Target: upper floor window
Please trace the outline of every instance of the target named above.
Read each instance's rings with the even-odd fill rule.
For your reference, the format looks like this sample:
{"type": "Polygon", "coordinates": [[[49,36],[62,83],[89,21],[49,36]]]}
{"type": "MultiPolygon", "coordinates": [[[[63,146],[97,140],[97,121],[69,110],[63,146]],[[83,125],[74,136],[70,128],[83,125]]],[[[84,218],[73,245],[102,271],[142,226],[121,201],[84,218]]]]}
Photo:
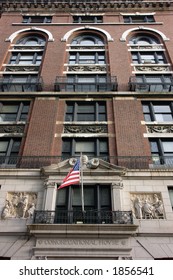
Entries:
{"type": "Polygon", "coordinates": [[[95,35],[85,34],[80,36],[79,36],[73,39],[71,45],[74,46],[72,45],[79,46],[87,46],[85,47],[90,46],[99,45],[103,46],[104,45],[104,41],[99,37],[95,35]]]}
{"type": "Polygon", "coordinates": [[[149,23],[151,22],[155,22],[153,15],[129,15],[127,16],[123,16],[124,22],[125,23],[142,23],[149,22],[149,23]]]}
{"type": "Polygon", "coordinates": [[[21,46],[27,46],[25,47],[32,46],[44,46],[46,42],[45,38],[42,36],[35,34],[37,35],[28,35],[21,38],[15,43],[15,47],[14,48],[16,49],[20,47],[21,49],[21,46]]]}
{"type": "Polygon", "coordinates": [[[167,63],[164,53],[161,51],[155,51],[151,52],[149,51],[145,52],[141,51],[132,52],[132,60],[134,64],[163,64],[167,63]]]}
{"type": "Polygon", "coordinates": [[[171,186],[172,187],[168,187],[168,190],[171,204],[172,208],[173,211],[173,187],[171,186]]]}
{"type": "Polygon", "coordinates": [[[101,16],[73,16],[73,23],[102,23],[103,21],[103,17],[101,16]]]}
{"type": "Polygon", "coordinates": [[[4,75],[4,77],[2,81],[0,81],[0,91],[5,92],[10,92],[8,91],[14,92],[18,92],[37,91],[41,91],[42,89],[42,79],[40,78],[36,75],[4,75]]]}
{"type": "Polygon", "coordinates": [[[37,24],[42,23],[51,23],[52,21],[52,16],[23,16],[23,21],[21,22],[26,23],[39,23],[37,24]]]}
{"type": "Polygon", "coordinates": [[[0,163],[7,164],[16,164],[17,157],[19,153],[21,143],[21,139],[19,138],[1,138],[0,141],[0,156],[1,158],[0,163]]]}
{"type": "Polygon", "coordinates": [[[25,52],[12,52],[12,53],[9,63],[10,64],[15,65],[13,64],[22,65],[30,65],[34,64],[35,65],[39,65],[41,64],[43,52],[29,52],[31,53],[25,52]]]}
{"type": "Polygon", "coordinates": [[[132,45],[147,45],[156,44],[160,44],[159,40],[153,36],[146,34],[140,34],[142,33],[134,35],[131,39],[130,37],[129,44],[132,45]]]}
{"type": "Polygon", "coordinates": [[[81,152],[86,155],[90,157],[94,157],[95,156],[107,158],[108,154],[108,143],[107,139],[101,138],[64,138],[63,141],[62,156],[66,158],[68,158],[72,156],[80,156],[81,152]]]}
{"type": "Polygon", "coordinates": [[[67,102],[67,107],[66,112],[65,121],[106,121],[107,117],[106,116],[106,106],[105,102],[67,102]]]}
{"type": "Polygon", "coordinates": [[[133,86],[135,91],[154,92],[168,92],[173,91],[173,79],[171,75],[162,75],[160,74],[156,75],[150,74],[152,75],[138,75],[137,73],[136,77],[131,77],[135,79],[134,82],[132,80],[131,84],[133,89],[133,86]]]}
{"type": "Polygon", "coordinates": [[[76,64],[105,64],[105,53],[103,52],[75,52],[76,53],[72,52],[69,56],[69,64],[75,65],[76,64]]]}
{"type": "Polygon", "coordinates": [[[153,160],[155,164],[173,164],[173,139],[164,139],[159,138],[155,139],[150,139],[151,152],[153,160]]]}
{"type": "Polygon", "coordinates": [[[143,109],[145,121],[151,121],[166,122],[173,121],[173,102],[143,102],[143,109]]]}
{"type": "Polygon", "coordinates": [[[0,120],[1,122],[10,121],[26,121],[28,115],[29,107],[29,102],[1,102],[0,105],[0,120]]]}

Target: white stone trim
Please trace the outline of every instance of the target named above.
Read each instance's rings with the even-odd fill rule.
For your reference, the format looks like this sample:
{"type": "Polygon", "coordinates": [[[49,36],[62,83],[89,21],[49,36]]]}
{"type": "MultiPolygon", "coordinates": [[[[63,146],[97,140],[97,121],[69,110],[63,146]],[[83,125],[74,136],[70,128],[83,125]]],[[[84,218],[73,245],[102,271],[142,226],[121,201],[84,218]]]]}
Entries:
{"type": "Polygon", "coordinates": [[[29,28],[27,28],[25,29],[19,30],[10,35],[6,40],[7,41],[8,41],[12,42],[14,39],[16,37],[21,33],[29,31],[40,31],[47,34],[48,36],[48,41],[54,41],[53,35],[47,30],[45,29],[33,27],[29,28]]]}
{"type": "Polygon", "coordinates": [[[143,26],[137,26],[139,27],[132,28],[127,30],[123,33],[121,39],[120,37],[120,41],[126,41],[127,36],[133,31],[139,31],[137,30],[143,31],[141,30],[146,31],[144,30],[148,31],[151,31],[160,35],[164,42],[165,41],[171,40],[165,36],[161,31],[151,28],[150,28],[143,26]]]}
{"type": "Polygon", "coordinates": [[[81,27],[73,29],[67,32],[61,40],[63,42],[67,42],[67,41],[69,38],[74,32],[87,29],[101,32],[102,33],[106,36],[107,40],[111,42],[112,40],[113,42],[113,39],[110,34],[106,31],[102,29],[94,27],[88,26],[83,26],[85,27],[81,27]]]}

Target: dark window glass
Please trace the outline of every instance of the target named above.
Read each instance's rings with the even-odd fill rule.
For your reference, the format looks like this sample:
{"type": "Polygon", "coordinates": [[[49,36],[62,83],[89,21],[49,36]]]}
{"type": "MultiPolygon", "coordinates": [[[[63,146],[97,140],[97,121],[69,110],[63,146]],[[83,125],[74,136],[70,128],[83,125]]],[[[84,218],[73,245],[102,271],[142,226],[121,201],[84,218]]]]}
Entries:
{"type": "Polygon", "coordinates": [[[106,103],[104,102],[85,102],[87,103],[80,102],[76,102],[70,103],[72,102],[68,103],[67,104],[66,115],[65,120],[68,121],[106,121],[106,103]]]}
{"type": "Polygon", "coordinates": [[[150,139],[151,153],[153,158],[153,162],[156,164],[167,164],[172,166],[173,162],[173,140],[171,139],[163,139],[157,138],[159,139],[150,139]]]}
{"type": "Polygon", "coordinates": [[[29,102],[12,102],[14,103],[8,102],[1,102],[0,105],[0,120],[1,122],[8,121],[24,121],[27,119],[29,108],[29,102]]]}
{"type": "Polygon", "coordinates": [[[103,21],[103,17],[101,16],[73,16],[73,22],[76,23],[102,23],[103,21]]]}
{"type": "Polygon", "coordinates": [[[101,157],[105,159],[107,159],[108,155],[108,141],[107,139],[97,138],[86,138],[88,139],[82,138],[73,138],[71,139],[63,139],[63,141],[62,154],[63,158],[68,158],[72,156],[80,156],[81,152],[86,155],[90,157],[92,157],[96,156],[101,157]]]}
{"type": "Polygon", "coordinates": [[[23,19],[23,23],[51,23],[52,21],[52,17],[50,16],[46,16],[48,17],[44,16],[24,16],[23,19]]]}
{"type": "Polygon", "coordinates": [[[138,23],[151,22],[155,22],[153,15],[133,15],[129,16],[123,16],[124,22],[127,23],[138,23]]]}

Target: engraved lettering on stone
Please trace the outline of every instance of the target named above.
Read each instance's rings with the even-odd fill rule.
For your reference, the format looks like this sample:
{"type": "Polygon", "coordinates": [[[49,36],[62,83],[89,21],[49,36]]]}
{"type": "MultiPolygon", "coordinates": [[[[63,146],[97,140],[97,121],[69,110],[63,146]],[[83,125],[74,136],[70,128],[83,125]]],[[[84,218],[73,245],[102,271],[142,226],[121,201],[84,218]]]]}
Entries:
{"type": "Polygon", "coordinates": [[[131,194],[132,210],[135,219],[162,219],[165,217],[164,210],[163,202],[161,196],[161,194],[151,193],[144,193],[140,194],[134,193],[136,194],[131,194]]]}
{"type": "Polygon", "coordinates": [[[38,238],[37,243],[38,248],[39,246],[44,247],[42,246],[49,247],[57,247],[61,246],[68,247],[74,247],[78,246],[85,247],[91,246],[89,247],[113,247],[111,246],[118,247],[124,247],[128,245],[128,244],[127,240],[123,240],[123,241],[119,239],[112,240],[114,239],[64,239],[60,238],[58,239],[39,239],[38,238]]]}
{"type": "Polygon", "coordinates": [[[35,208],[37,200],[37,193],[25,192],[8,192],[7,195],[5,205],[2,211],[1,216],[2,219],[11,218],[29,218],[33,217],[33,215],[35,208]]]}

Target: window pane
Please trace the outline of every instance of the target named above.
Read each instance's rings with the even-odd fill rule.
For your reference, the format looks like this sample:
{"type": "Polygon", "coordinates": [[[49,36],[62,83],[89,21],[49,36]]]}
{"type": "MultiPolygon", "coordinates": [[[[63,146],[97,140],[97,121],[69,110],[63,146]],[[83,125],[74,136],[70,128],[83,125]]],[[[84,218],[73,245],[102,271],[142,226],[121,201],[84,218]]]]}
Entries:
{"type": "Polygon", "coordinates": [[[80,142],[76,142],[76,152],[89,152],[94,153],[95,149],[95,143],[90,141],[84,141],[80,142]]]}
{"type": "Polygon", "coordinates": [[[168,105],[154,105],[153,108],[154,106],[154,110],[157,114],[157,112],[171,112],[170,106],[168,105]]]}
{"type": "Polygon", "coordinates": [[[1,112],[8,113],[17,113],[19,106],[17,105],[4,105],[2,108],[1,112]]]}
{"type": "Polygon", "coordinates": [[[160,122],[165,121],[165,122],[168,121],[172,121],[173,119],[172,115],[168,114],[155,114],[156,121],[160,122]]]}
{"type": "Polygon", "coordinates": [[[0,152],[6,152],[8,147],[9,142],[7,141],[0,141],[0,152]]]}
{"type": "Polygon", "coordinates": [[[94,113],[94,108],[95,110],[94,105],[79,105],[78,108],[78,112],[81,113],[85,113],[83,114],[88,113],[94,113]]]}
{"type": "Polygon", "coordinates": [[[101,207],[108,206],[110,206],[110,188],[108,187],[100,187],[100,203],[101,207]]]}
{"type": "Polygon", "coordinates": [[[157,142],[153,141],[150,142],[151,147],[151,151],[154,152],[158,152],[158,147],[157,142]]]}
{"type": "Polygon", "coordinates": [[[63,189],[58,190],[57,198],[57,202],[58,206],[62,206],[66,205],[66,190],[68,189],[65,188],[61,188],[63,189]]]}
{"type": "Polygon", "coordinates": [[[165,142],[163,141],[162,143],[164,151],[165,152],[173,152],[173,141],[166,142],[165,140],[165,142]]]}

